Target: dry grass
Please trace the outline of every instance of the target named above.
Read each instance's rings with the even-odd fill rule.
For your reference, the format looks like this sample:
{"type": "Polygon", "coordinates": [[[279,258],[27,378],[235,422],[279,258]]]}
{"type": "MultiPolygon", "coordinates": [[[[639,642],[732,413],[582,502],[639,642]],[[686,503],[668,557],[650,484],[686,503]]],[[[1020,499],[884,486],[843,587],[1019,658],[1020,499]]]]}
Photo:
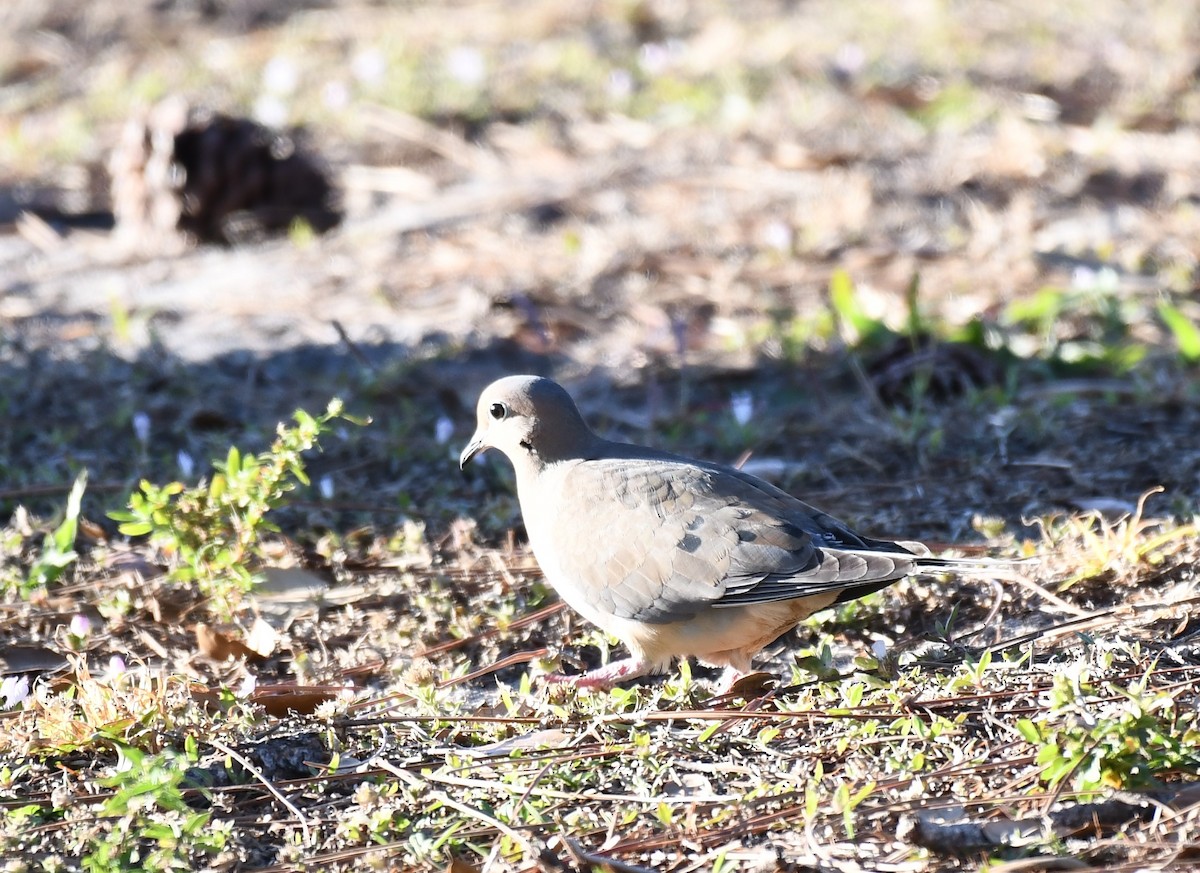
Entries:
{"type": "MultiPolygon", "coordinates": [[[[198,749],[182,793],[198,799],[196,785],[211,785],[213,819],[232,827],[217,866],[245,864],[267,851],[286,870],[290,859],[337,867],[388,857],[409,866],[444,863],[446,850],[491,869],[537,869],[607,862],[660,869],[756,868],[781,854],[791,863],[854,869],[923,869],[993,859],[1065,854],[1099,866],[1171,863],[1189,845],[1194,799],[1176,773],[1195,764],[1195,545],[1171,523],[1143,520],[1132,537],[1075,517],[1063,523],[1042,567],[1023,584],[1004,584],[1000,624],[978,624],[968,590],[935,586],[942,609],[962,597],[961,624],[929,638],[895,635],[895,617],[921,600],[917,585],[901,585],[866,615],[825,624],[834,679],[814,680],[780,646],[771,667],[786,685],[715,700],[690,671],[606,694],[549,694],[518,681],[525,658],[500,659],[504,653],[577,637],[558,610],[535,624],[511,622],[502,634],[471,632],[398,675],[370,654],[415,649],[398,643],[420,623],[453,628],[467,616],[428,590],[455,577],[455,595],[475,604],[521,601],[533,583],[525,556],[499,560],[482,573],[476,557],[443,553],[444,567],[361,589],[354,607],[325,607],[314,648],[309,627],[292,625],[282,640],[294,664],[329,658],[318,671],[330,691],[348,679],[384,689],[322,698],[287,683],[218,701],[198,687],[132,670],[109,680],[93,677],[78,659],[56,691],[44,687],[4,725],[24,762],[6,777],[22,794],[8,809],[37,807],[33,834],[8,831],[8,845],[39,854],[57,845],[95,846],[101,838],[58,809],[112,803],[103,786],[122,747],[182,751],[184,736],[198,749]],[[1106,585],[1109,605],[1087,607],[1076,586],[1059,597],[1042,588],[1094,556],[1098,546],[1114,555],[1131,546],[1144,555],[1106,585]],[[1079,741],[1100,750],[1092,783],[1052,778],[1045,748],[1079,741]],[[76,775],[54,794],[53,764],[69,761],[76,775]],[[369,634],[373,651],[348,667],[369,634]],[[882,662],[872,654],[872,640],[888,641],[882,662]],[[269,837],[249,823],[277,819],[269,837]],[[1021,720],[1037,725],[1038,739],[1024,736],[1021,720]],[[274,718],[289,706],[312,714],[274,718]],[[277,738],[299,755],[270,748],[277,738]]],[[[168,629],[144,626],[174,652],[190,645],[168,629]]],[[[125,824],[145,828],[157,818],[152,791],[148,806],[125,824]]],[[[265,683],[264,665],[247,664],[225,678],[249,671],[265,683]]],[[[131,649],[134,631],[119,634],[131,649]]]]}
{"type": "Polygon", "coordinates": [[[722,870],[1162,869],[1195,863],[1199,408],[1187,334],[1161,314],[1165,302],[1196,325],[1197,32],[1183,5],[934,3],[660,4],[387,6],[314,3],[290,14],[267,0],[211,16],[196,4],[46,4],[30,0],[0,13],[0,499],[13,518],[1,535],[0,854],[13,870],[251,869],[722,870]],[[941,548],[1038,557],[1021,579],[988,584],[916,579],[818,617],[769,649],[763,681],[717,699],[699,666],[602,695],[540,687],[543,670],[596,666],[614,645],[559,605],[525,548],[509,469],[494,463],[463,479],[452,468],[478,388],[503,371],[555,373],[605,433],[746,466],[872,534],[922,538],[941,548]],[[308,124],[343,182],[348,217],[341,231],[219,251],[129,251],[83,213],[107,209],[102,163],[123,119],[144,101],[174,94],[308,124]],[[123,506],[139,480],[197,479],[234,444],[258,452],[296,406],[319,410],[333,394],[374,423],[328,433],[262,557],[269,582],[230,610],[167,577],[168,556],[120,536],[104,513],[123,506]],[[90,470],[73,565],[49,588],[19,596],[79,468],[90,470]]]}

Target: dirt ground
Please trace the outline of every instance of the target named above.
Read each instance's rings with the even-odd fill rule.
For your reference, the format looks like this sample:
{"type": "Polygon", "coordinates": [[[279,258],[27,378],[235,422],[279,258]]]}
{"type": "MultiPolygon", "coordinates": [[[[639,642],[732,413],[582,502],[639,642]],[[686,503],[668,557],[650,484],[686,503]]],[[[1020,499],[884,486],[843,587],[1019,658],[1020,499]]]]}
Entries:
{"type": "Polygon", "coordinates": [[[1200,17],[1191,3],[865,2],[341,3],[20,1],[0,10],[0,515],[9,520],[0,549],[0,855],[8,870],[261,869],[699,870],[1172,869],[1196,863],[1197,513],[1200,509],[1200,17]],[[874,535],[925,540],[935,551],[1037,558],[1013,581],[910,580],[810,621],[768,649],[761,668],[776,682],[717,699],[702,665],[605,694],[554,694],[534,680],[546,669],[594,667],[621,648],[558,605],[526,547],[510,469],[497,458],[461,476],[456,466],[482,386],[516,371],[559,378],[602,434],[742,466],[874,535]],[[219,246],[139,233],[114,221],[107,162],[127,123],[167,97],[276,125],[298,125],[340,191],[341,225],[219,246]],[[335,396],[370,424],[336,421],[249,566],[267,581],[227,603],[172,575],[182,560],[113,521],[142,480],[196,484],[232,446],[260,453],[297,407],[317,413],[335,396]],[[78,473],[88,470],[75,558],[48,586],[32,585],[78,473]]]}

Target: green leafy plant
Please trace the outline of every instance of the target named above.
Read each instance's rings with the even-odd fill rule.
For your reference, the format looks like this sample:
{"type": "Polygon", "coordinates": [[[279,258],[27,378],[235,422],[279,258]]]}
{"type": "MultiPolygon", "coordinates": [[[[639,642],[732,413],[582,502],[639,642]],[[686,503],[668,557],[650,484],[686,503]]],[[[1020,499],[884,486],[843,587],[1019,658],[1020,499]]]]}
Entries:
{"type": "Polygon", "coordinates": [[[172,753],[149,755],[135,748],[121,745],[118,773],[101,781],[102,786],[115,790],[101,805],[102,815],[117,817],[110,830],[94,837],[82,854],[81,867],[90,873],[115,873],[132,870],[169,871],[195,869],[192,855],[215,854],[224,848],[227,835],[225,828],[212,828],[208,811],[195,811],[188,806],[183,795],[187,764],[187,757],[172,753]]]}
{"type": "Polygon", "coordinates": [[[1145,679],[1125,687],[1108,681],[1095,688],[1089,683],[1086,671],[1071,671],[1055,676],[1047,717],[1041,723],[1021,718],[1015,727],[1025,740],[1039,747],[1037,758],[1041,778],[1051,789],[1064,782],[1080,792],[1091,793],[1107,788],[1146,789],[1155,786],[1157,774],[1174,769],[1194,770],[1200,762],[1196,751],[1200,736],[1194,709],[1180,703],[1168,692],[1147,689],[1145,679]]]}
{"type": "Polygon", "coordinates": [[[127,510],[108,513],[110,517],[121,522],[119,530],[129,536],[148,535],[153,543],[176,560],[170,576],[176,581],[196,584],[203,593],[227,599],[238,592],[249,590],[256,580],[254,569],[262,535],[279,530],[266,516],[285,503],[285,496],[299,484],[310,484],[301,455],[318,444],[319,437],[329,430],[329,423],[336,418],[351,420],[344,414],[341,401],[333,399],[324,414],[315,417],[301,409],[294,413],[294,426],[279,425],[272,447],[260,454],[243,453],[232,446],[223,462],[214,462],[215,475],[191,488],[177,481],[160,486],[144,480],[130,498],[127,510]]]}
{"type": "Polygon", "coordinates": [[[855,836],[854,811],[862,802],[875,791],[875,782],[869,782],[852,792],[849,784],[842,782],[838,786],[832,798],[832,807],[834,812],[840,812],[843,819],[843,824],[848,837],[853,840],[855,836]]]}
{"type": "Polygon", "coordinates": [[[69,494],[62,522],[51,532],[45,536],[41,550],[31,566],[24,580],[18,582],[20,595],[27,598],[34,592],[45,589],[58,580],[62,575],[78,558],[75,547],[82,496],[86,488],[87,474],[85,470],[78,475],[69,494]]]}
{"type": "Polygon", "coordinates": [[[1158,307],[1158,314],[1170,331],[1176,342],[1180,356],[1187,364],[1195,364],[1200,363],[1200,326],[1186,315],[1176,306],[1167,302],[1161,302],[1158,307]]]}
{"type": "Polygon", "coordinates": [[[829,287],[830,304],[835,313],[843,336],[856,347],[866,346],[883,340],[893,334],[883,320],[872,317],[866,312],[859,299],[856,287],[849,274],[844,270],[838,269],[831,275],[829,287]]]}
{"type": "Polygon", "coordinates": [[[1118,293],[1115,274],[1102,270],[1091,284],[1080,287],[1063,288],[1048,286],[1031,295],[1012,301],[1005,309],[1001,320],[1009,330],[1008,344],[1013,351],[1023,356],[1040,358],[1060,372],[1089,372],[1098,370],[1125,373],[1137,366],[1147,355],[1147,346],[1136,339],[1133,326],[1145,318],[1142,304],[1118,293]],[[1031,336],[1024,338],[1012,335],[1027,330],[1031,336]]]}

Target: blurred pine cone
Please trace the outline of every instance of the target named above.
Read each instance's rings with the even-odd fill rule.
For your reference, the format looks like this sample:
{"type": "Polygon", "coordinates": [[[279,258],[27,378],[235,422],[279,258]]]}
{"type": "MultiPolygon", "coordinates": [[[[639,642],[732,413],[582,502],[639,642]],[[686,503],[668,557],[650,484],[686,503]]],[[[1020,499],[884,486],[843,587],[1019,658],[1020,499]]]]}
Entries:
{"type": "Polygon", "coordinates": [[[940,401],[1004,382],[1004,370],[1001,360],[989,350],[961,342],[939,341],[928,334],[922,333],[915,337],[898,336],[867,362],[865,369],[880,398],[887,405],[910,407],[919,394],[940,401]]]}
{"type": "Polygon", "coordinates": [[[298,143],[295,135],[277,133],[247,119],[192,109],[175,97],[158,104],[143,117],[130,120],[110,161],[113,203],[118,230],[129,235],[184,234],[203,242],[242,243],[286,230],[295,220],[303,220],[319,233],[334,227],[340,219],[334,188],[316,158],[298,143]]]}

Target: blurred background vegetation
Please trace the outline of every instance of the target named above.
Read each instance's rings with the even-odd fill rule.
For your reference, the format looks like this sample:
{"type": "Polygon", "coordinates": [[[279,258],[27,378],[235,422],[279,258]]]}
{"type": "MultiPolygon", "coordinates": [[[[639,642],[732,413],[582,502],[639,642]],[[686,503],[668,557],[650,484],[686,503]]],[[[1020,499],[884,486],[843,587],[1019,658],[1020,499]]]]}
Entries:
{"type": "MultiPolygon", "coordinates": [[[[6,730],[0,732],[0,848],[122,871],[148,856],[162,869],[289,863],[306,851],[348,866],[372,845],[409,863],[448,864],[448,850],[517,857],[513,834],[627,835],[615,853],[642,862],[686,832],[698,870],[757,838],[768,855],[877,870],[883,846],[911,870],[953,863],[897,838],[899,810],[995,796],[1037,821],[1068,790],[1139,789],[1193,766],[1195,546],[1200,473],[1200,17],[1193,2],[935,0],[391,2],[248,0],[10,0],[0,6],[0,520],[0,661],[6,730]],[[595,667],[610,643],[556,607],[523,542],[510,468],[494,459],[460,477],[456,462],[483,385],[513,371],[560,378],[604,434],[744,466],[872,534],[1043,558],[1020,585],[905,582],[811,622],[771,651],[770,670],[795,684],[774,703],[805,714],[796,724],[671,718],[630,727],[619,714],[693,706],[691,674],[563,704],[530,688],[542,658],[595,667]],[[299,779],[334,752],[334,726],[360,761],[387,747],[448,790],[437,798],[408,771],[376,771],[345,797],[305,784],[343,823],[323,832],[268,790],[211,813],[191,808],[199,765],[237,744],[272,781],[299,779]],[[458,746],[491,746],[507,761],[520,718],[558,726],[523,748],[564,745],[561,761],[512,757],[505,778],[534,780],[510,797],[464,779],[458,746]],[[387,735],[356,715],[379,699],[421,717],[387,735]],[[699,776],[714,800],[699,828],[688,790],[699,776]],[[747,760],[748,778],[711,769],[713,758],[747,760]],[[264,730],[304,760],[278,766],[264,730]],[[862,681],[819,683],[856,659],[862,681]],[[662,802],[597,802],[619,788],[662,802]],[[281,826],[245,829],[251,809],[281,826]]],[[[1141,829],[1139,848],[1170,864],[1187,831],[1141,829]]],[[[1090,845],[1097,864],[1140,855],[1117,840],[1090,845]]],[[[1069,843],[1048,832],[1030,852],[1068,853],[1069,843]]]]}
{"type": "MultiPolygon", "coordinates": [[[[327,489],[308,521],[319,526],[413,514],[442,526],[495,491],[460,487],[448,464],[480,386],[504,371],[537,370],[568,380],[590,414],[611,432],[729,461],[753,451],[790,487],[829,492],[848,515],[868,513],[875,482],[889,482],[911,534],[961,536],[965,525],[923,510],[918,481],[950,472],[974,491],[963,503],[1009,519],[1103,499],[1127,504],[1147,487],[1164,484],[1176,512],[1189,507],[1198,486],[1195,445],[1175,442],[1195,429],[1194,369],[1200,359],[1197,23],[1191,4],[933,2],[563,3],[137,2],[121,5],[23,0],[0,11],[0,443],[0,502],[51,508],[86,466],[96,494],[126,495],[144,474],[161,481],[204,466],[235,441],[260,449],[297,404],[319,410],[335,393],[376,425],[344,432],[317,463],[327,489]],[[174,104],[203,124],[216,113],[259,123],[304,151],[332,186],[339,227],[321,235],[301,216],[276,233],[226,214],[227,237],[216,245],[113,215],[112,176],[151,177],[111,158],[132,126],[152,140],[155,108],[174,104]],[[1001,463],[1020,487],[984,484],[1001,463]]],[[[197,145],[219,191],[252,188],[262,167],[230,138],[197,145]]],[[[516,521],[508,499],[484,523],[493,537],[516,521]]]]}

